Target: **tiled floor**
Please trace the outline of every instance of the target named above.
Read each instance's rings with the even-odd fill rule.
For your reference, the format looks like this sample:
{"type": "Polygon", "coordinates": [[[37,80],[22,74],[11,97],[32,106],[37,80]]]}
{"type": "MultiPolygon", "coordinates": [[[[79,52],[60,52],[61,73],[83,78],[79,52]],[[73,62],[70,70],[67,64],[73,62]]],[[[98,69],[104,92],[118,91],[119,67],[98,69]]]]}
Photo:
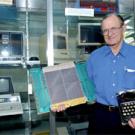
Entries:
{"type": "MultiPolygon", "coordinates": [[[[12,116],[4,118],[0,118],[0,135],[36,135],[36,133],[44,131],[48,131],[50,128],[49,115],[46,114],[42,116],[37,116],[36,112],[32,112],[32,118],[31,116],[32,122],[33,123],[27,121],[29,120],[28,114],[30,113],[26,113],[24,116],[26,117],[22,117],[16,118],[20,120],[22,118],[26,120],[27,122],[22,123],[21,126],[19,125],[18,120],[17,121],[15,116],[15,118],[12,116]],[[14,124],[13,122],[14,120],[14,124]]],[[[86,123],[84,124],[71,124],[73,123],[77,121],[79,117],[77,117],[77,113],[76,110],[74,115],[70,115],[70,120],[69,119],[69,117],[64,118],[66,117],[65,113],[58,113],[56,116],[56,124],[55,124],[57,128],[60,127],[66,127],[68,131],[69,135],[87,135],[87,130],[85,130],[85,127],[87,127],[86,123]],[[82,129],[84,130],[80,130],[84,126],[86,126],[82,129]],[[72,123],[70,122],[68,121],[73,121],[72,122],[72,123]],[[76,130],[78,131],[75,131],[76,130]]],[[[80,118],[83,118],[84,120],[84,115],[80,118]]],[[[59,135],[63,135],[65,134],[61,134],[59,135]]],[[[42,135],[44,135],[43,133],[42,135]]]]}
{"type": "MultiPolygon", "coordinates": [[[[50,129],[49,122],[47,121],[41,121],[43,122],[39,122],[36,126],[36,124],[32,127],[31,128],[29,124],[25,125],[27,126],[23,128],[10,129],[7,129],[2,131],[1,129],[0,134],[1,135],[39,135],[37,134],[42,133],[49,130],[50,129]]],[[[67,130],[68,131],[68,135],[87,135],[86,133],[88,132],[85,130],[78,130],[77,131],[76,133],[74,129],[75,128],[76,130],[75,124],[74,126],[73,124],[72,126],[74,127],[69,127],[69,123],[67,122],[56,122],[56,127],[58,128],[65,127],[67,130]]],[[[81,125],[77,125],[76,126],[78,126],[78,128],[79,129],[79,126],[81,125]]],[[[57,134],[60,135],[65,135],[63,134],[57,134]]],[[[47,134],[43,134],[41,135],[45,135],[47,134]]],[[[85,124],[84,125],[85,127],[85,124]]]]}
{"type": "Polygon", "coordinates": [[[35,127],[31,127],[27,125],[27,126],[23,128],[9,129],[2,130],[0,131],[0,135],[31,135],[35,133],[37,133],[43,131],[47,131],[49,128],[49,122],[45,121],[43,121],[43,122],[36,125],[33,126],[35,127]]]}

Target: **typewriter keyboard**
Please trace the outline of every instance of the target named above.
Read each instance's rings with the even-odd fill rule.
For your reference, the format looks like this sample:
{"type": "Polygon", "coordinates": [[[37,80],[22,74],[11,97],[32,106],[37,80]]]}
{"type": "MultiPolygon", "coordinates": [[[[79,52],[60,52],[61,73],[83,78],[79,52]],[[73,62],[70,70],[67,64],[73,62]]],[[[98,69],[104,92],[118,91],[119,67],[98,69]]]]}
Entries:
{"type": "Polygon", "coordinates": [[[120,105],[123,118],[124,119],[127,121],[132,117],[135,117],[135,101],[130,101],[128,102],[124,102],[120,104],[122,105],[120,105]]]}

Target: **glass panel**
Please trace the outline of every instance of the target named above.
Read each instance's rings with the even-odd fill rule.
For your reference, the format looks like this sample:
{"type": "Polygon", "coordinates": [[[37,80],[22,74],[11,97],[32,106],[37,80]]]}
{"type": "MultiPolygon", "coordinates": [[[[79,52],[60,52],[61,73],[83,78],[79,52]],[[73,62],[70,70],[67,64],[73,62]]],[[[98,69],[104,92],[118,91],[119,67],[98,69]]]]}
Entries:
{"type": "Polygon", "coordinates": [[[29,15],[29,56],[32,57],[38,57],[40,60],[41,64],[45,64],[46,62],[46,48],[45,50],[47,42],[46,39],[46,31],[47,33],[46,24],[46,10],[41,10],[41,11],[37,9],[37,11],[30,12],[29,15]]]}
{"type": "MultiPolygon", "coordinates": [[[[24,60],[34,57],[34,61],[35,59],[39,58],[41,62],[41,64],[46,64],[46,55],[45,51],[46,39],[41,37],[46,34],[46,1],[44,0],[16,0],[14,4],[15,5],[8,6],[4,5],[0,5],[0,31],[4,32],[6,33],[0,35],[0,44],[6,45],[5,48],[7,48],[7,43],[15,43],[14,45],[8,48],[9,49],[13,48],[12,52],[14,53],[14,56],[18,55],[23,53],[21,51],[17,53],[17,51],[13,49],[17,46],[16,42],[20,41],[21,38],[16,35],[12,34],[12,32],[22,32],[23,34],[24,56],[24,60]],[[10,39],[12,39],[12,42],[10,42],[10,39]],[[8,33],[6,32],[11,32],[11,33],[6,34],[8,33]]],[[[45,125],[48,125],[42,128],[42,130],[49,129],[48,118],[48,113],[43,116],[37,114],[36,105],[35,100],[34,93],[30,94],[28,91],[28,86],[29,76],[28,71],[25,66],[15,65],[15,66],[8,64],[8,65],[0,67],[0,76],[6,76],[6,77],[10,76],[12,79],[13,86],[14,90],[15,93],[19,93],[20,94],[23,107],[23,115],[14,115],[6,118],[6,116],[3,120],[2,116],[0,120],[1,122],[0,126],[1,128],[0,129],[7,129],[2,133],[5,134],[10,134],[10,128],[16,134],[27,134],[27,135],[31,134],[31,129],[33,134],[34,133],[41,128],[42,120],[45,125]],[[18,131],[17,128],[21,128],[18,131]]]]}
{"type": "Polygon", "coordinates": [[[66,1],[57,0],[54,0],[53,5],[53,21],[54,41],[54,59],[55,63],[60,63],[69,61],[73,60],[72,61],[76,60],[76,41],[77,37],[76,32],[77,28],[76,21],[76,17],[72,18],[72,21],[70,17],[66,16],[65,15],[65,8],[67,5],[66,1]],[[60,45],[61,47],[58,46],[60,45]]]}
{"type": "Polygon", "coordinates": [[[122,0],[118,0],[118,10],[119,8],[118,12],[122,15],[124,19],[126,24],[125,39],[126,42],[132,45],[135,45],[135,31],[134,33],[135,27],[135,23],[134,18],[135,20],[135,13],[134,15],[135,9],[134,10],[135,4],[135,0],[124,1],[122,0]]]}

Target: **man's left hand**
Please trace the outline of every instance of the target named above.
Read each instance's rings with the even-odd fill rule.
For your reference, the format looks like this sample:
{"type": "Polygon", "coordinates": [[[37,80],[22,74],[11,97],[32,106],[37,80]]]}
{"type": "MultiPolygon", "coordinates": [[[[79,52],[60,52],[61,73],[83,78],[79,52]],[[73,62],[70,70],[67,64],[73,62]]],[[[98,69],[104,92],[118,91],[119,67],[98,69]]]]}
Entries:
{"type": "Polygon", "coordinates": [[[135,118],[131,118],[128,122],[129,126],[134,129],[135,129],[135,118]]]}

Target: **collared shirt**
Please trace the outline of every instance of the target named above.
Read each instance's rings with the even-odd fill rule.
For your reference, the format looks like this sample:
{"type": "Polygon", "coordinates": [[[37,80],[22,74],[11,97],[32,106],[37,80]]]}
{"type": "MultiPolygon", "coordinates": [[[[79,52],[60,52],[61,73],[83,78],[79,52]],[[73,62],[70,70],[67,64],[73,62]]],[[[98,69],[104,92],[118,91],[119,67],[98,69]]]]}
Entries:
{"type": "Polygon", "coordinates": [[[118,105],[117,101],[116,94],[121,91],[125,91],[130,89],[134,89],[135,87],[135,46],[133,46],[129,45],[124,42],[123,43],[120,50],[118,54],[116,55],[113,54],[110,47],[108,46],[107,45],[100,48],[91,53],[91,54],[87,61],[87,69],[90,80],[92,80],[95,86],[95,91],[96,101],[103,104],[109,105],[113,105],[117,106],[118,105]]]}

